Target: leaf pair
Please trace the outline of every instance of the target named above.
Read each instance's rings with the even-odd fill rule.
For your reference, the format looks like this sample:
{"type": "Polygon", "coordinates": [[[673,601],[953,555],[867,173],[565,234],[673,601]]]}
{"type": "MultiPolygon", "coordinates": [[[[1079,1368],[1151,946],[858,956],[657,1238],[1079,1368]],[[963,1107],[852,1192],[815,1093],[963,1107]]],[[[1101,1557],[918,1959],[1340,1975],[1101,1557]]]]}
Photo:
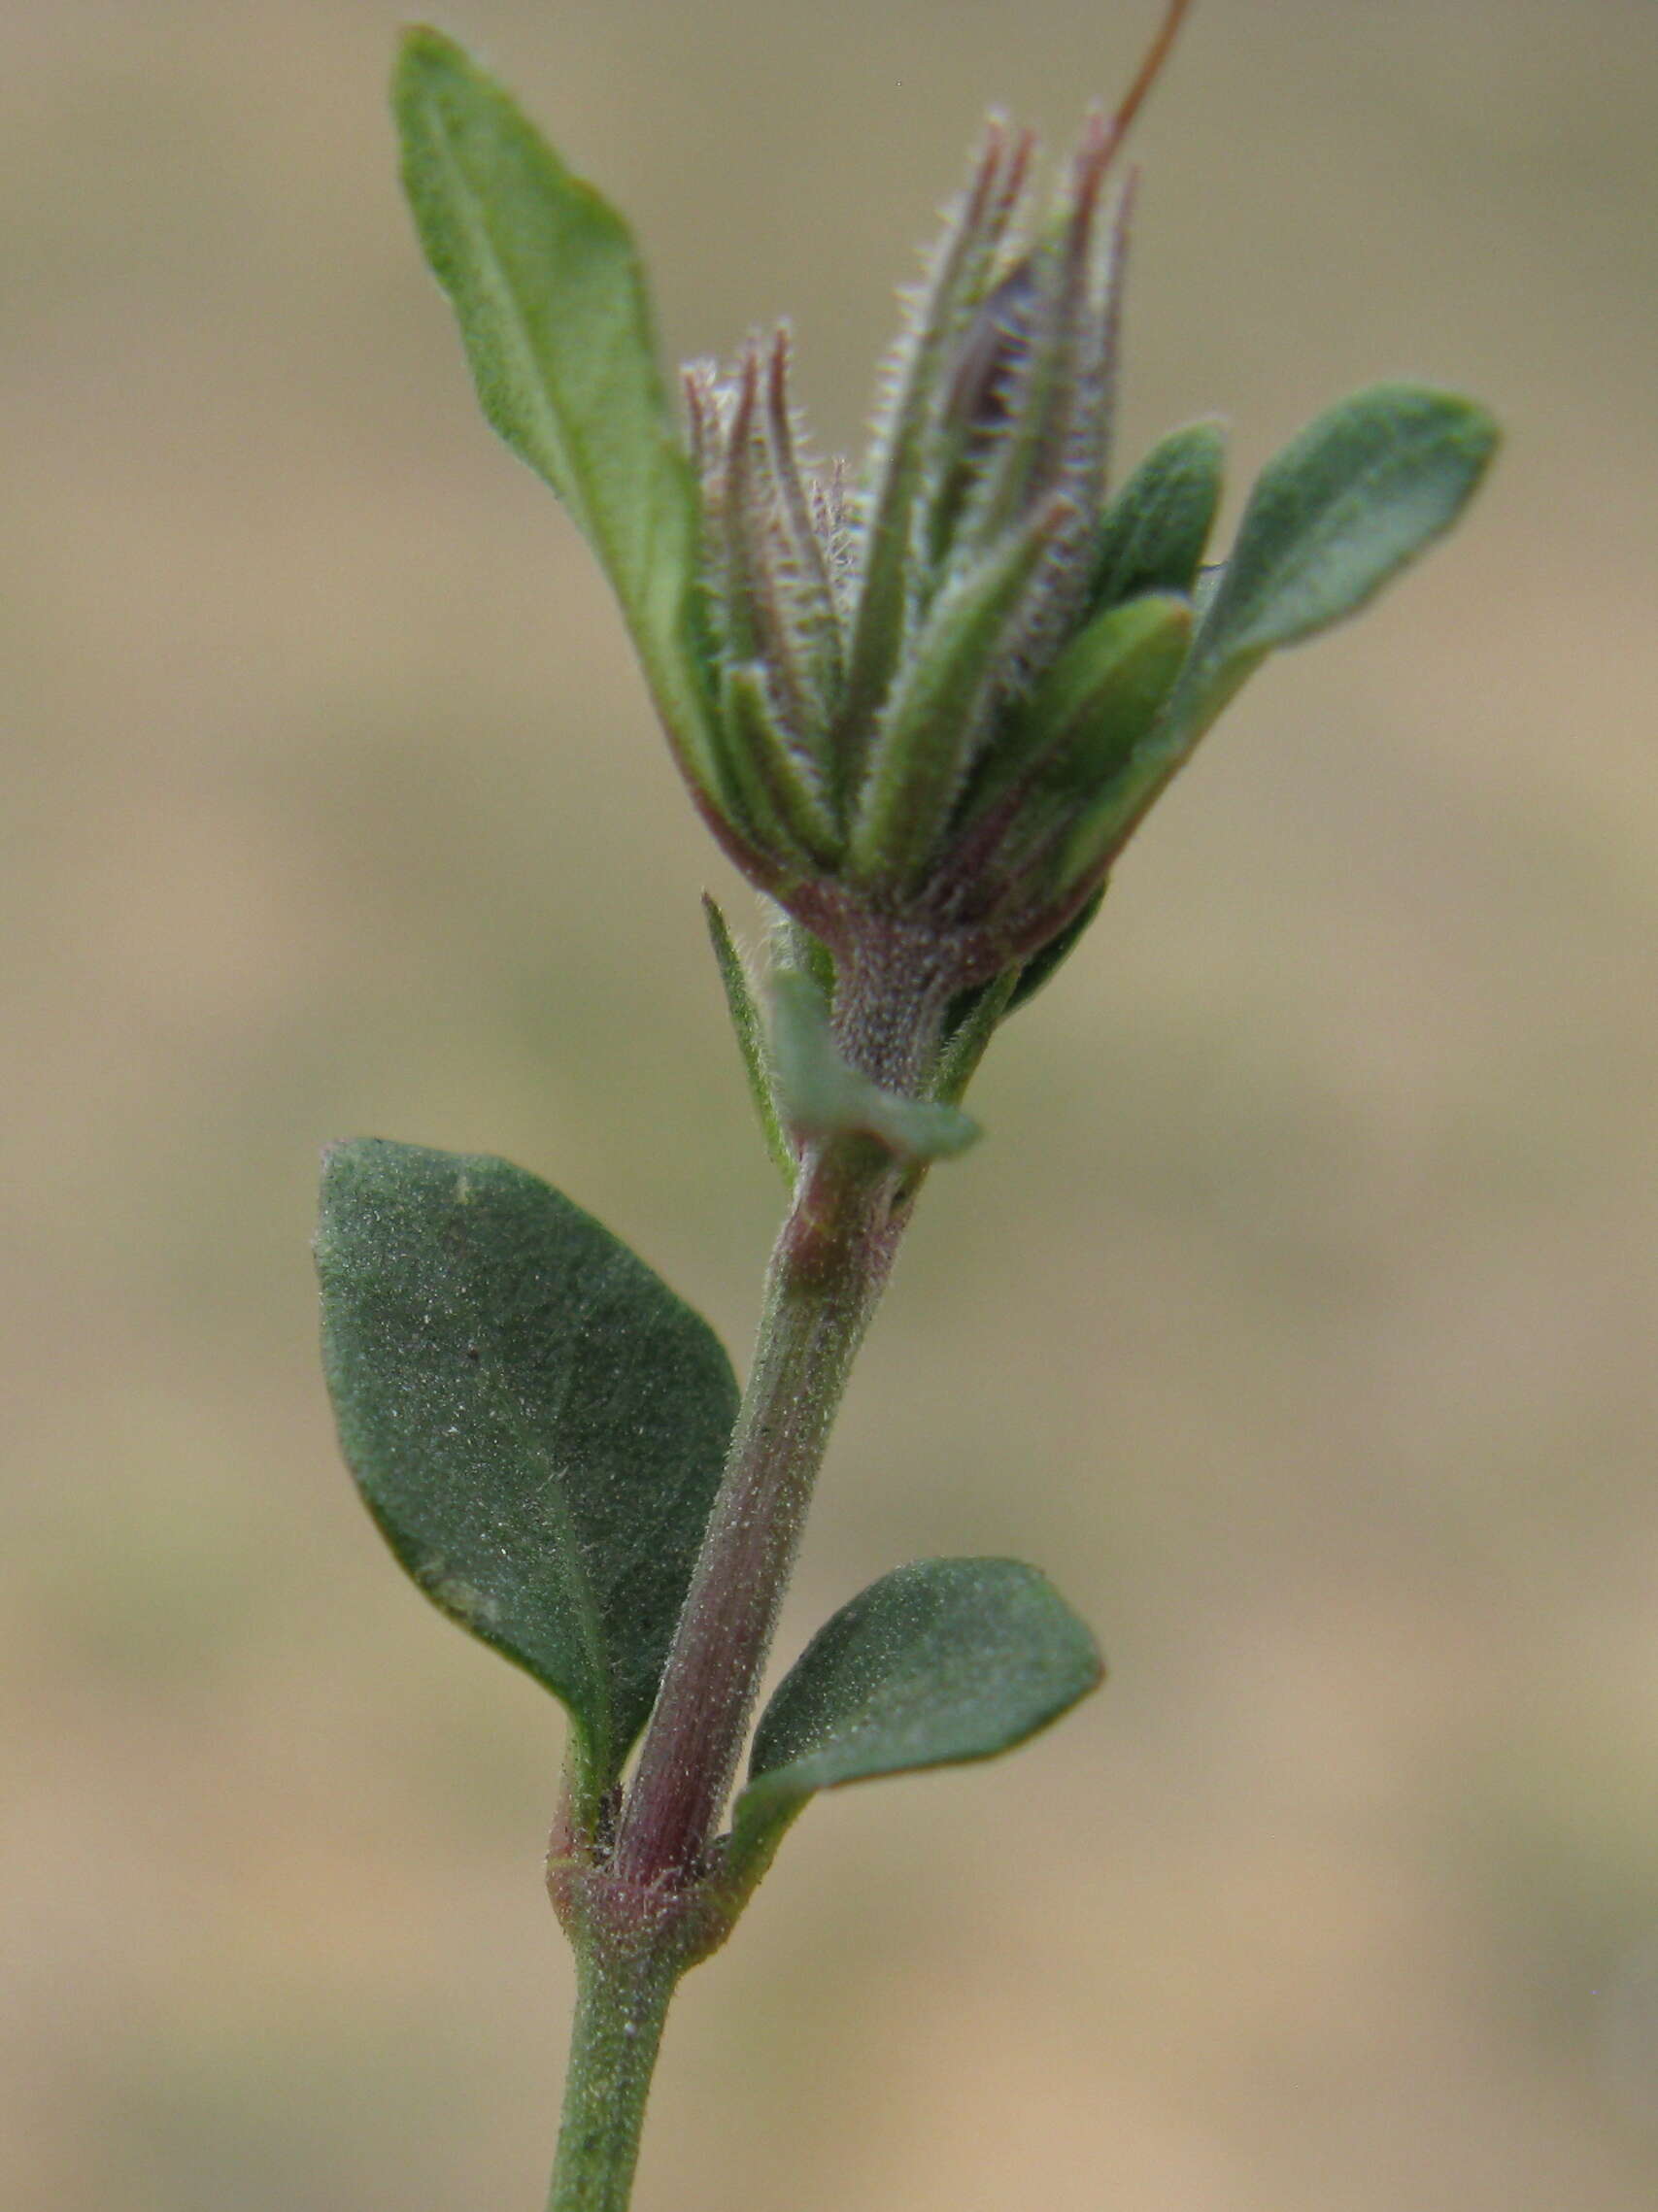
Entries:
{"type": "MultiPolygon", "coordinates": [[[[578,1812],[590,1828],[648,1716],[719,1477],[738,1397],[727,1358],[709,1327],[601,1224],[542,1182],[503,1161],[369,1140],[334,1149],[326,1165],[319,1244],[326,1369],[346,1458],[390,1548],[433,1604],[541,1681],[570,1709],[580,1768],[578,1812]]],[[[890,1575],[833,1618],[780,1689],[761,1724],[739,1821],[742,1851],[763,1857],[812,1791],[868,1775],[992,1755],[1058,1715],[1100,1677],[1089,1634],[1034,1571],[1007,1561],[932,1561],[890,1575]]]]}

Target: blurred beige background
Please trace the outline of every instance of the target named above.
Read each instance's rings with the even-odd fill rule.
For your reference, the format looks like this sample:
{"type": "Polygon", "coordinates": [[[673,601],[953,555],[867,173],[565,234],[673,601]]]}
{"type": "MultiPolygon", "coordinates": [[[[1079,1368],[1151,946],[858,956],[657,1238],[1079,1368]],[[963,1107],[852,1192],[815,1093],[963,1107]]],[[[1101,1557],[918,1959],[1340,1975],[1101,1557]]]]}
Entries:
{"type": "MultiPolygon", "coordinates": [[[[1658,563],[1653,554],[1658,12],[1647,0],[1204,0],[1146,125],[1122,450],[1200,411],[1231,417],[1238,484],[1317,406],[1377,374],[1420,374],[1486,396],[1510,444],[1468,528],[1362,624],[1262,677],[1135,847],[1088,950],[998,1048],[974,1097],[990,1141],[937,1178],[836,1447],[784,1645],[878,1571],[927,1552],[1011,1551],[1050,1566],[1112,1656],[1108,1692],[1015,1762],[826,1800],[800,1826],[733,1948],[688,1984],[669,2036],[638,2212],[1637,2212],[1658,2187],[1658,563]]],[[[570,1977],[538,1880],[559,1725],[538,1691],[423,1609],[385,1558],[338,1465],[316,1366],[308,1241],[318,1146],[355,1131],[505,1153],[554,1179],[631,1240],[745,1352],[775,1199],[721,1012],[695,894],[729,883],[676,788],[602,587],[551,498],[489,438],[397,201],[383,92],[396,10],[370,0],[7,0],[0,91],[0,651],[6,705],[5,1538],[0,1543],[0,2144],[18,2212],[406,2212],[541,2203],[570,1977]]],[[[672,353],[730,349],[752,321],[788,311],[822,444],[855,446],[899,283],[991,101],[1065,136],[1088,92],[1123,84],[1154,7],[457,1],[447,10],[640,228],[672,353]]]]}

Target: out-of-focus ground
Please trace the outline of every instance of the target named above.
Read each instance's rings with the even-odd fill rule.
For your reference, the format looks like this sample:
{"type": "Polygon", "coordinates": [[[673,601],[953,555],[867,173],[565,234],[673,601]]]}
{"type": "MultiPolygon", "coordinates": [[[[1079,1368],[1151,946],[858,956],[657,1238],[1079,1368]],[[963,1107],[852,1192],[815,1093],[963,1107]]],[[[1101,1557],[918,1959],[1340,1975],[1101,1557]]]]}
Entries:
{"type": "MultiPolygon", "coordinates": [[[[877,1571],[928,1552],[1011,1552],[1045,1563],[1104,1637],[1109,1690],[1013,1763],[849,1793],[811,1810],[731,1950],[688,1984],[671,2032],[640,2184],[640,2212],[762,2203],[795,2212],[1639,2212],[1658,2190],[1658,623],[1654,552],[1658,10],[1602,0],[1378,5],[1205,0],[1145,128],[1123,449],[1208,409],[1231,416],[1238,484],[1318,405],[1377,374],[1420,374],[1486,396],[1509,445],[1468,527],[1360,625],[1264,675],[1134,849],[1089,948],[999,1045],[975,1093],[989,1141],[936,1179],[835,1448],[784,1647],[877,1571]]],[[[40,2212],[392,2212],[540,2202],[570,1978],[538,1881],[559,1723],[538,1691],[427,1612],[390,1567],[339,1469],[318,1375],[308,1245],[317,1148],[354,1131],[508,1154],[568,1188],[745,1346],[775,1200],[724,1024],[695,894],[730,884],[677,791],[601,585],[552,499],[488,437],[398,202],[382,92],[396,10],[375,0],[11,2],[0,84],[0,633],[5,734],[4,1525],[0,1542],[0,2121],[9,2202],[40,2212]]],[[[751,322],[788,311],[822,444],[855,445],[898,284],[992,100],[1060,135],[1132,66],[1151,6],[563,6],[457,0],[448,11],[638,223],[675,354],[731,348],[751,322]]]]}

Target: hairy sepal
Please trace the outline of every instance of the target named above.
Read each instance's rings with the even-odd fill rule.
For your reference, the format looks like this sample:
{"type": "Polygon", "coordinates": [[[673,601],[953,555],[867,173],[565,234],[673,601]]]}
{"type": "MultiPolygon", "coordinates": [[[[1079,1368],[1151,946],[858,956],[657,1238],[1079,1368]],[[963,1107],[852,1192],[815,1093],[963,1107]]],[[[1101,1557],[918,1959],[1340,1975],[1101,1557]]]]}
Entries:
{"type": "Polygon", "coordinates": [[[903,649],[912,595],[909,570],[934,436],[945,368],[991,284],[996,259],[1022,194],[1032,148],[1028,137],[1009,141],[1005,127],[993,118],[972,181],[952,212],[897,354],[885,375],[886,392],[869,456],[857,606],[849,650],[842,728],[853,750],[886,690],[903,649]]]}
{"type": "Polygon", "coordinates": [[[1052,549],[1075,517],[1069,501],[1057,495],[1044,502],[994,549],[942,592],[894,689],[869,764],[851,836],[850,862],[861,881],[908,888],[924,874],[976,755],[1010,687],[1019,645],[1032,624],[1052,549]]]}

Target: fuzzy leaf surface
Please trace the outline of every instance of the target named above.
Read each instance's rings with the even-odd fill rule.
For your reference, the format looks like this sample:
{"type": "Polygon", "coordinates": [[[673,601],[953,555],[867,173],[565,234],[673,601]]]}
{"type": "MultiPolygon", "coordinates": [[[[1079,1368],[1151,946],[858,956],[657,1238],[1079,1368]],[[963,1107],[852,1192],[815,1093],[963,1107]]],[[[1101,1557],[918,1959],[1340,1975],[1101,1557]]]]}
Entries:
{"type": "Polygon", "coordinates": [[[1415,385],[1388,384],[1358,392],[1315,419],[1267,467],[1253,488],[1228,560],[1201,574],[1194,593],[1199,619],[1190,654],[1160,719],[1077,829],[1066,865],[1080,877],[1112,859],[1226,705],[1273,650],[1299,643],[1357,611],[1456,521],[1489,465],[1500,436],[1488,412],[1467,398],[1415,385]]]}
{"type": "Polygon", "coordinates": [[[1187,425],[1166,436],[1139,464],[1109,502],[1100,527],[1091,595],[1092,606],[1102,609],[1150,592],[1191,593],[1222,493],[1226,443],[1219,423],[1207,420],[1187,425]]]}
{"type": "Polygon", "coordinates": [[[747,1786],[735,1808],[733,1830],[737,1851],[765,1849],[817,1791],[887,1774],[982,1760],[1018,1745],[1068,1709],[1103,1679],[1103,1664],[1088,1629],[1037,1569],[1006,1558],[931,1559],[900,1568],[877,1581],[834,1615],[816,1635],[772,1696],[757,1731],[747,1786]]]}
{"type": "Polygon", "coordinates": [[[538,1179],[504,1161],[367,1139],[332,1149],[325,1166],[317,1255],[322,1293],[324,1362],[346,1458],[392,1552],[434,1604],[551,1689],[572,1712],[593,1795],[609,1786],[647,1717],[723,1462],[738,1398],[728,1360],[707,1324],[599,1223],[538,1179]]]}
{"type": "Polygon", "coordinates": [[[1486,411],[1466,398],[1418,385],[1390,383],[1356,393],[1314,420],[1269,464],[1252,490],[1221,586],[1202,624],[1194,656],[1207,668],[1256,659],[1272,650],[1298,642],[1359,610],[1387,582],[1455,521],[1484,473],[1496,446],[1497,430],[1486,411]]]}
{"type": "Polygon", "coordinates": [[[660,708],[690,772],[708,778],[707,708],[692,626],[691,602],[697,562],[699,502],[688,457],[682,452],[658,368],[646,279],[631,236],[622,217],[586,182],[572,175],[508,95],[459,46],[435,30],[418,26],[405,35],[392,88],[405,188],[428,262],[454,307],[484,412],[500,436],[558,493],[597,553],[620,601],[660,708]]]}

